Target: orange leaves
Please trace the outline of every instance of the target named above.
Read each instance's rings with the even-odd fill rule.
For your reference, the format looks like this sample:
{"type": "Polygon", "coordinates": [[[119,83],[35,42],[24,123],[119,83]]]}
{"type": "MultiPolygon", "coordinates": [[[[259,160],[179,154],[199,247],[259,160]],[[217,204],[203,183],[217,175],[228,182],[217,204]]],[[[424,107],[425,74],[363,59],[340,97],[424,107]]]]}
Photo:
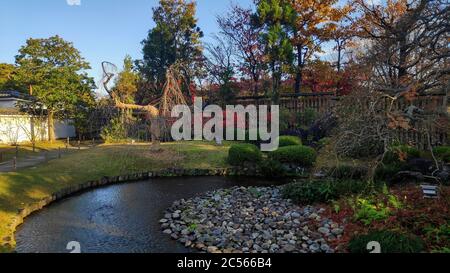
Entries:
{"type": "Polygon", "coordinates": [[[400,114],[394,113],[388,113],[387,115],[389,120],[388,127],[391,129],[402,129],[407,130],[411,129],[411,126],[408,119],[407,119],[400,114]]]}

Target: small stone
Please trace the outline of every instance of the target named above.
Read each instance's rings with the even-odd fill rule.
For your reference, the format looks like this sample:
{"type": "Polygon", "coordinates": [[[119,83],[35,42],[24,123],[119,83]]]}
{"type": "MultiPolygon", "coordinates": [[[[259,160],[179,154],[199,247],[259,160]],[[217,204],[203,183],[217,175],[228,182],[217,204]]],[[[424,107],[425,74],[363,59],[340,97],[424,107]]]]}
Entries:
{"type": "Polygon", "coordinates": [[[320,248],[320,246],[316,243],[313,244],[309,246],[309,250],[314,253],[318,252],[320,248]]]}
{"type": "Polygon", "coordinates": [[[337,235],[341,235],[343,233],[343,229],[339,228],[336,228],[331,231],[333,233],[331,234],[337,235]]]}
{"type": "Polygon", "coordinates": [[[171,229],[167,229],[162,232],[165,234],[170,234],[168,235],[172,234],[172,230],[171,229]]]}
{"type": "Polygon", "coordinates": [[[322,227],[318,229],[318,233],[319,232],[326,235],[330,233],[330,230],[329,229],[325,227],[322,227]]]}
{"type": "Polygon", "coordinates": [[[187,229],[183,229],[181,232],[182,235],[189,235],[191,232],[187,229]]]}
{"type": "Polygon", "coordinates": [[[292,212],[291,215],[292,218],[299,218],[301,215],[300,214],[296,212],[292,212]]]}
{"type": "Polygon", "coordinates": [[[328,252],[330,249],[330,247],[326,244],[322,244],[320,248],[323,252],[328,252]]]}
{"type": "Polygon", "coordinates": [[[289,245],[284,245],[283,248],[284,251],[287,252],[291,252],[295,251],[296,247],[294,245],[288,244],[289,245]]]}
{"type": "Polygon", "coordinates": [[[207,248],[207,252],[212,253],[216,252],[217,250],[218,252],[218,248],[214,246],[210,246],[207,248]]]}
{"type": "Polygon", "coordinates": [[[172,216],[173,219],[179,219],[180,218],[180,214],[176,213],[173,213],[172,216]]]}

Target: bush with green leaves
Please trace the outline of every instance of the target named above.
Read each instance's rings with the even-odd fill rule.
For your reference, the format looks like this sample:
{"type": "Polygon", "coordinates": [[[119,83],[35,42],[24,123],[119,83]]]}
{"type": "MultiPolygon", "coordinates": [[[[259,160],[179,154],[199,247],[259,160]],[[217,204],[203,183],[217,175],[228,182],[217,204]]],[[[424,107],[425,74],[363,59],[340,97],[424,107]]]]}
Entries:
{"type": "Polygon", "coordinates": [[[352,238],[349,243],[348,248],[351,253],[368,253],[372,250],[368,250],[367,247],[370,242],[378,242],[381,247],[381,253],[419,253],[424,252],[425,246],[422,240],[418,237],[413,235],[396,232],[392,231],[384,230],[380,230],[371,232],[365,235],[357,235],[352,238]]]}
{"type": "Polygon", "coordinates": [[[279,140],[279,147],[284,147],[291,146],[302,145],[302,141],[299,137],[293,136],[280,136],[278,140],[279,140]]]}
{"type": "Polygon", "coordinates": [[[275,151],[269,153],[269,158],[273,160],[277,161],[281,163],[288,163],[297,164],[301,166],[308,167],[312,166],[316,162],[317,155],[316,151],[312,148],[305,146],[296,145],[298,146],[292,146],[282,147],[275,151]]]}
{"type": "Polygon", "coordinates": [[[441,146],[433,149],[433,152],[436,157],[443,161],[447,163],[450,163],[450,146],[441,146]]]}
{"type": "Polygon", "coordinates": [[[282,177],[286,176],[286,171],[282,164],[278,162],[273,160],[268,159],[260,162],[259,167],[261,171],[261,173],[264,177],[275,178],[282,177]]]}
{"type": "Polygon", "coordinates": [[[112,143],[119,142],[123,141],[127,139],[127,130],[125,125],[120,117],[116,117],[118,118],[113,118],[108,125],[103,128],[101,133],[100,135],[103,140],[107,143],[112,143]]]}
{"type": "Polygon", "coordinates": [[[296,120],[297,124],[300,124],[306,127],[310,127],[317,119],[318,117],[318,113],[315,109],[311,108],[307,108],[302,112],[298,113],[296,116],[296,120]]]}
{"type": "Polygon", "coordinates": [[[399,145],[395,146],[392,146],[389,150],[385,155],[383,162],[383,163],[388,164],[397,164],[413,158],[418,158],[422,155],[421,154],[419,150],[413,147],[405,145],[399,145]]]}
{"type": "Polygon", "coordinates": [[[279,128],[280,132],[285,131],[289,129],[289,123],[294,122],[295,122],[296,116],[295,118],[295,113],[293,113],[286,109],[281,109],[279,115],[279,128]]]}
{"type": "Polygon", "coordinates": [[[262,154],[258,147],[252,144],[246,143],[242,143],[244,144],[235,144],[230,147],[228,157],[228,161],[231,165],[236,166],[241,166],[247,163],[257,163],[261,161],[262,159],[262,154]]]}
{"type": "Polygon", "coordinates": [[[297,204],[327,203],[340,198],[341,197],[365,192],[368,186],[366,182],[359,180],[324,180],[322,181],[313,181],[293,183],[284,186],[282,191],[284,198],[290,199],[297,204]]]}

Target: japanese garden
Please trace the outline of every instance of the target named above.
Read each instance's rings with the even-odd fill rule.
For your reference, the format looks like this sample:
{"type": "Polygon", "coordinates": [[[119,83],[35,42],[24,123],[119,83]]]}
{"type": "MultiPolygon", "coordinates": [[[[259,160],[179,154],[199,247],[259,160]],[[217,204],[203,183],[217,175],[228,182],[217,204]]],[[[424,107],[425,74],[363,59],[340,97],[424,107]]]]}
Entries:
{"type": "MultiPolygon", "coordinates": [[[[97,3],[60,0],[60,6],[46,7],[46,12],[66,14],[62,22],[41,13],[35,25],[24,23],[15,30],[0,30],[4,39],[0,48],[0,253],[220,253],[225,254],[320,253],[450,253],[450,47],[450,5],[445,0],[396,0],[378,1],[356,0],[248,0],[215,4],[208,0],[164,0],[123,2],[123,7],[108,6],[93,16],[97,3]],[[71,21],[73,15],[84,20],[79,27],[71,21]],[[113,20],[117,13],[124,13],[119,23],[113,20]],[[109,27],[93,27],[100,22],[109,27]]],[[[0,11],[0,20],[19,11],[13,3],[0,11]]]]}

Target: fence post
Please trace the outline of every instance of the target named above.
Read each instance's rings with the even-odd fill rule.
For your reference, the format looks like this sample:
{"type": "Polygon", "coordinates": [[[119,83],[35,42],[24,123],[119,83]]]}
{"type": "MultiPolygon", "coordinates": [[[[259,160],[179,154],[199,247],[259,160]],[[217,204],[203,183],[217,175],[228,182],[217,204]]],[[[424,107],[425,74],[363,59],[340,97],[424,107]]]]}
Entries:
{"type": "Polygon", "coordinates": [[[3,160],[3,154],[4,153],[0,152],[0,164],[3,160]]]}
{"type": "Polygon", "coordinates": [[[19,146],[20,145],[16,144],[15,151],[15,157],[17,158],[19,154],[19,146]]]}
{"type": "Polygon", "coordinates": [[[58,159],[62,158],[61,157],[61,149],[62,148],[58,147],[58,159]]]}
{"type": "Polygon", "coordinates": [[[17,168],[17,157],[14,157],[13,160],[13,169],[16,170],[17,168]]]}

